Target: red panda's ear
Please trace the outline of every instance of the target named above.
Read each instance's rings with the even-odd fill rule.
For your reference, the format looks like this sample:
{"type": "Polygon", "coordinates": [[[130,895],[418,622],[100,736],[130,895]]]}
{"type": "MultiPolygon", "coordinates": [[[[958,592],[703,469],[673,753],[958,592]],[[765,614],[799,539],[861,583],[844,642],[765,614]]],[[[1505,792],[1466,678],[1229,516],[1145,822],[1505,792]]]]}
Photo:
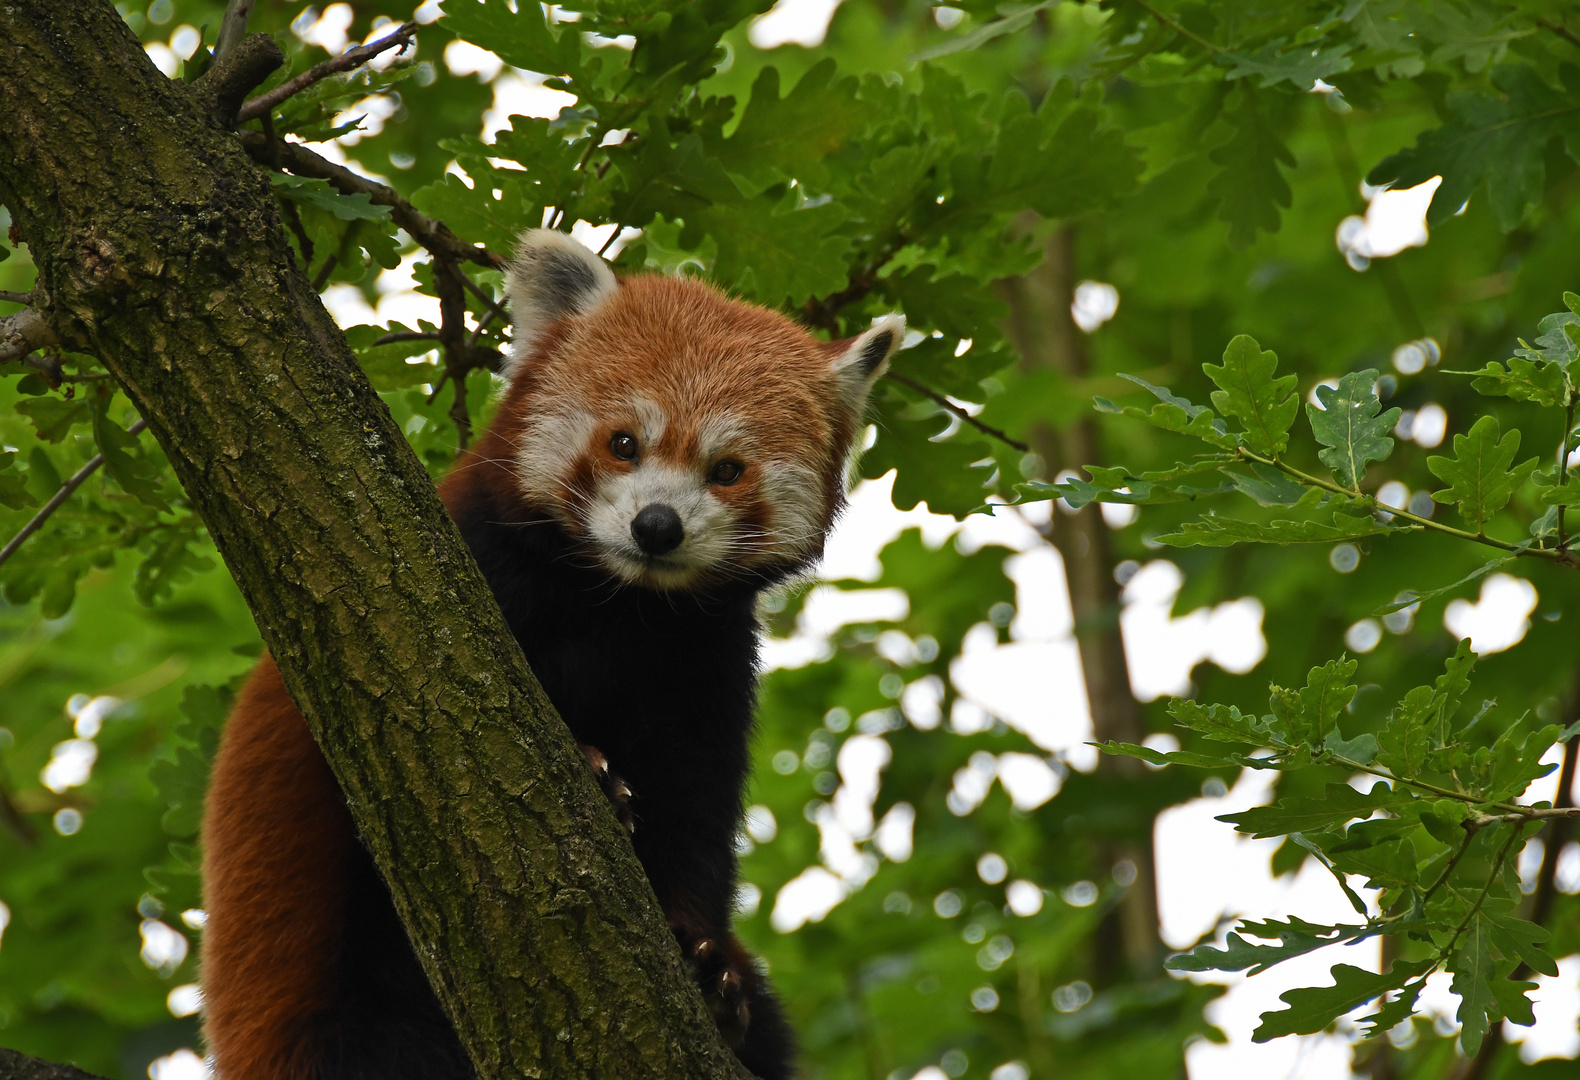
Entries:
{"type": "Polygon", "coordinates": [[[549,324],[562,317],[588,314],[619,288],[615,275],[603,259],[570,236],[551,229],[531,229],[521,235],[516,252],[506,267],[506,291],[513,322],[512,356],[504,372],[509,378],[518,364],[531,354],[532,346],[549,324]]]}
{"type": "Polygon", "coordinates": [[[870,329],[853,339],[832,343],[831,348],[837,348],[831,367],[841,394],[848,406],[858,414],[863,410],[872,385],[887,369],[889,360],[902,343],[905,335],[905,321],[902,315],[892,314],[877,319],[870,329]]]}

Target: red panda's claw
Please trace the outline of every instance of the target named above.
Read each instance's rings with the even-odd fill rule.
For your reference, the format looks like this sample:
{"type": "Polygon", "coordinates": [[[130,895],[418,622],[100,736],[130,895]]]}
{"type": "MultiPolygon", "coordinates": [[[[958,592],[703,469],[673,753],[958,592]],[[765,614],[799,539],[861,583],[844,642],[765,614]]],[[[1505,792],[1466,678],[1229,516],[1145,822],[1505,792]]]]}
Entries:
{"type": "Polygon", "coordinates": [[[624,781],[610,770],[608,759],[598,748],[587,744],[582,744],[581,748],[595,780],[611,805],[617,819],[627,832],[635,834],[635,817],[629,805],[635,798],[633,791],[624,781]]]}

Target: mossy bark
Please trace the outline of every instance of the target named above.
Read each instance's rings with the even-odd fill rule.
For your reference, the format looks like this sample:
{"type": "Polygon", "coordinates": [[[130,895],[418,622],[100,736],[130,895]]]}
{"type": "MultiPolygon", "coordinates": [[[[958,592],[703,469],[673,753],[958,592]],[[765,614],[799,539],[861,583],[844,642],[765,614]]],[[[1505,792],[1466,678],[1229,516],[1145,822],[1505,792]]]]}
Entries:
{"type": "Polygon", "coordinates": [[[160,75],[108,0],[6,0],[0,19],[0,193],[38,265],[42,310],[66,347],[98,356],[120,382],[163,447],[241,589],[263,635],[343,788],[431,979],[484,1077],[694,1078],[743,1076],[690,983],[642,870],[522,655],[430,482],[291,255],[267,179],[215,117],[212,97],[160,75]]]}
{"type": "Polygon", "coordinates": [[[99,1076],[81,1071],[71,1066],[44,1062],[13,1051],[0,1049],[0,1080],[104,1080],[99,1076]]]}

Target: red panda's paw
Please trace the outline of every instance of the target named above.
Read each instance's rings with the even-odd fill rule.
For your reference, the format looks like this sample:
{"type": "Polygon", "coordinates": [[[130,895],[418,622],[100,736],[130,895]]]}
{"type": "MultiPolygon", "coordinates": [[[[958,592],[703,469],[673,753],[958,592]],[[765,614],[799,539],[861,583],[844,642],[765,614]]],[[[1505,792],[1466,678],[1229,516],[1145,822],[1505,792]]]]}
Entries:
{"type": "Polygon", "coordinates": [[[689,943],[681,942],[688,968],[695,979],[727,1045],[737,1050],[742,1044],[750,1023],[750,1009],[746,989],[746,971],[737,963],[745,957],[730,955],[739,949],[728,949],[713,938],[703,937],[689,943]]]}
{"type": "Polygon", "coordinates": [[[635,797],[628,785],[617,775],[611,771],[607,758],[598,748],[587,744],[579,744],[594,777],[614,811],[616,818],[629,833],[634,833],[636,820],[630,806],[635,797]]]}

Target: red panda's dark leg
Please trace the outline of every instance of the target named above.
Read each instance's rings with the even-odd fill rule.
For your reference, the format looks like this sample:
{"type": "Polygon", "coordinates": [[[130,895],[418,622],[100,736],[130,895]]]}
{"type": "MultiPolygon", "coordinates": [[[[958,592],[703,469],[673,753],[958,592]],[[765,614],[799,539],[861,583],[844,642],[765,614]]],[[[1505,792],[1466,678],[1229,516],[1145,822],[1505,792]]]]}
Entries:
{"type": "Polygon", "coordinates": [[[310,1026],[335,1005],[340,942],[358,841],[337,784],[270,658],[265,657],[243,689],[225,732],[209,788],[203,833],[205,906],[208,916],[202,943],[206,1038],[225,1080],[306,1080],[317,1067],[310,1026]]]}

